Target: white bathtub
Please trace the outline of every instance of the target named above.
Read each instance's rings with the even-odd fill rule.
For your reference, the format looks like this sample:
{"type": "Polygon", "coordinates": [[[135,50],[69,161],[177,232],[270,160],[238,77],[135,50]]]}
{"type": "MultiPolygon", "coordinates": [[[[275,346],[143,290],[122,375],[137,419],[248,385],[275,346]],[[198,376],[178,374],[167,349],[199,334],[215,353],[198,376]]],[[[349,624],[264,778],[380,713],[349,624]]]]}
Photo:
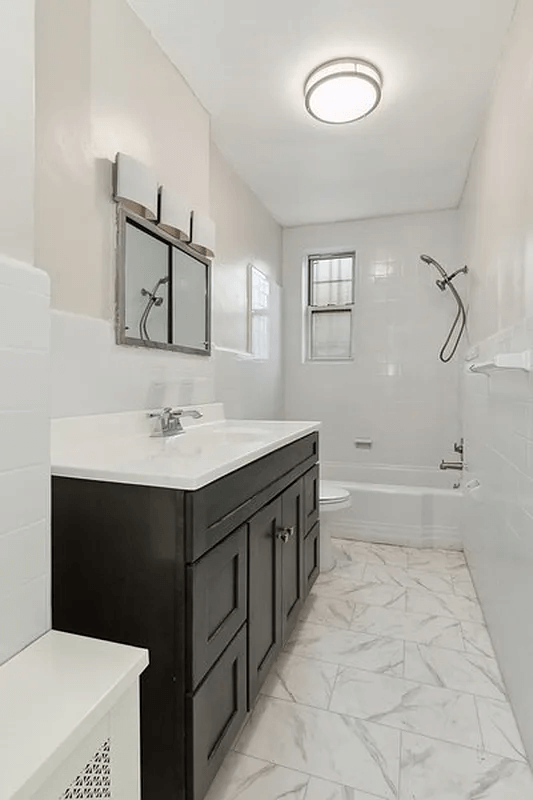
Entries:
{"type": "Polygon", "coordinates": [[[449,474],[435,470],[383,467],[364,467],[359,465],[326,463],[321,464],[321,475],[323,479],[337,481],[349,490],[351,497],[351,507],[336,514],[331,522],[331,535],[343,538],[423,548],[463,549],[460,531],[460,517],[462,498],[461,490],[450,488],[453,479],[449,474]]]}

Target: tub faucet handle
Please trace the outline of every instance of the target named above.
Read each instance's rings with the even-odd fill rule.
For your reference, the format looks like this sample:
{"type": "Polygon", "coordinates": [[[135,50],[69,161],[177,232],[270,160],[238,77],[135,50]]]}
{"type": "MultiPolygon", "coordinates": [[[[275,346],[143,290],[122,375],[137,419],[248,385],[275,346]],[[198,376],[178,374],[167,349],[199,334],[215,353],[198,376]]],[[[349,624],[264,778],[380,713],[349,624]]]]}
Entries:
{"type": "Polygon", "coordinates": [[[454,452],[463,455],[464,451],[464,439],[462,436],[460,440],[461,441],[454,443],[454,452]]]}

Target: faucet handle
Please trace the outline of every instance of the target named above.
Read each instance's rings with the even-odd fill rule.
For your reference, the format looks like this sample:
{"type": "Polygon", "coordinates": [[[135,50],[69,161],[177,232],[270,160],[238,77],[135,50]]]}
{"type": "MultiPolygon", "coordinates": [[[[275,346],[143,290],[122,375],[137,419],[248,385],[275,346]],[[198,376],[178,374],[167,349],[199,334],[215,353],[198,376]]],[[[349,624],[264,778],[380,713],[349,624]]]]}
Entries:
{"type": "Polygon", "coordinates": [[[462,455],[464,452],[464,439],[462,436],[459,443],[454,443],[454,452],[455,452],[462,455]]]}
{"type": "Polygon", "coordinates": [[[148,418],[152,419],[157,418],[161,419],[168,418],[172,411],[171,407],[166,407],[162,409],[163,410],[148,413],[148,418]]]}

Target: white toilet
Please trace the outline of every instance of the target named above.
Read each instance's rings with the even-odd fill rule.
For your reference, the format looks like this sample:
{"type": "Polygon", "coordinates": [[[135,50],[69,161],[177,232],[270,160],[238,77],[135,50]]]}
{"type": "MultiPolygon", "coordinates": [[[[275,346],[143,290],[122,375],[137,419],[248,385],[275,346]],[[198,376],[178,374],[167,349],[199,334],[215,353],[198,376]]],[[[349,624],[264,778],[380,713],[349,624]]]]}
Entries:
{"type": "Polygon", "coordinates": [[[321,522],[320,531],[320,550],[321,572],[329,572],[335,565],[335,559],[331,539],[331,523],[335,519],[334,515],[343,510],[351,506],[351,496],[348,490],[339,483],[321,480],[319,489],[320,495],[320,518],[321,522]]]}

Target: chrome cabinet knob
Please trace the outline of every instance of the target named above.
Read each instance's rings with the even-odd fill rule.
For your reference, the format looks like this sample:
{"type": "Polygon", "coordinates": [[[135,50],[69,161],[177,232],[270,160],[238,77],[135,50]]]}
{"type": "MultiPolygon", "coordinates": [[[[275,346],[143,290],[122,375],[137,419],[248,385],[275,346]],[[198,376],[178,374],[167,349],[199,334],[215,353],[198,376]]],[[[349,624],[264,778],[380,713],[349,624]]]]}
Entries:
{"type": "Polygon", "coordinates": [[[295,535],[295,527],[293,526],[279,529],[276,534],[277,538],[281,540],[283,543],[287,543],[291,537],[295,535]]]}

